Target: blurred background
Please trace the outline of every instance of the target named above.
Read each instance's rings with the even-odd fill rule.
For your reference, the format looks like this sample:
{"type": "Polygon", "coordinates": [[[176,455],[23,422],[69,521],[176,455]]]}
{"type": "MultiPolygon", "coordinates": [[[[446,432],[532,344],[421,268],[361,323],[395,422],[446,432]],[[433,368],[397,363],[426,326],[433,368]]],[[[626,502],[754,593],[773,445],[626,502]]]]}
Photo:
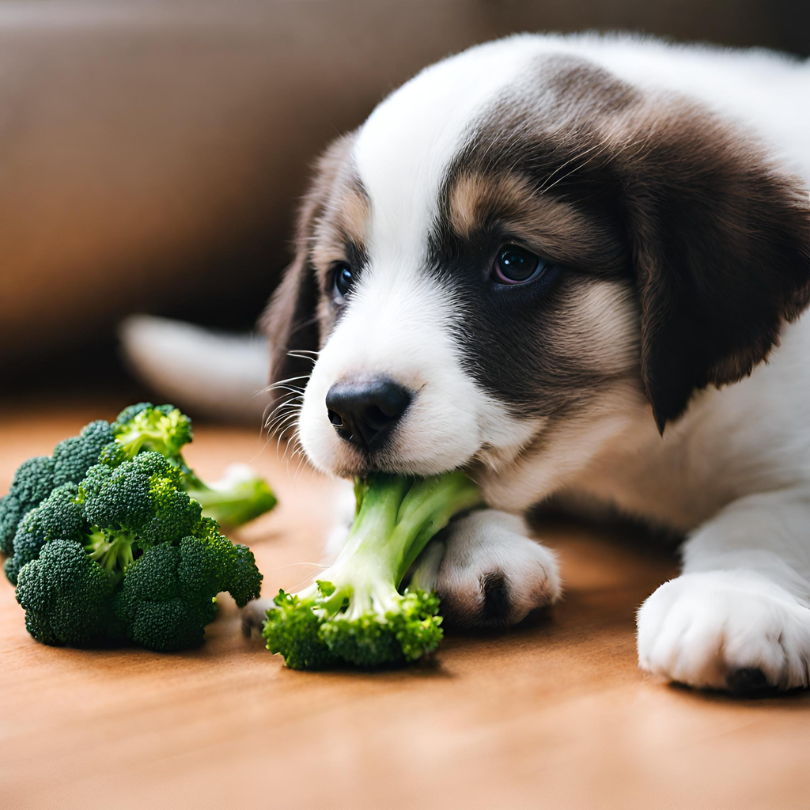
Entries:
{"type": "Polygon", "coordinates": [[[128,1],[0,3],[0,406],[42,390],[81,391],[89,385],[129,386],[116,350],[115,327],[124,315],[146,312],[234,330],[251,329],[288,259],[292,220],[314,156],[335,136],[358,125],[380,99],[424,65],[473,44],[518,31],[626,30],[733,46],[762,46],[805,56],[810,53],[810,3],[806,0],[317,0],[128,1]]]}

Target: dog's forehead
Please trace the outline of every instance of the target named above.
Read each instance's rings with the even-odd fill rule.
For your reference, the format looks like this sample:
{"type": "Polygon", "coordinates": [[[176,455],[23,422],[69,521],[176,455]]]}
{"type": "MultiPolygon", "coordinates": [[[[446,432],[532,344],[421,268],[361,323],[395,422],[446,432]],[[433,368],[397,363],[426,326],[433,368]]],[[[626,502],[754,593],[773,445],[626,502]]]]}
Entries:
{"type": "Polygon", "coordinates": [[[353,163],[370,202],[369,250],[375,259],[417,262],[423,258],[429,232],[437,213],[439,196],[447,170],[464,146],[484,112],[528,71],[537,52],[537,41],[512,39],[479,47],[426,69],[380,104],[360,130],[353,149],[353,163]]]}

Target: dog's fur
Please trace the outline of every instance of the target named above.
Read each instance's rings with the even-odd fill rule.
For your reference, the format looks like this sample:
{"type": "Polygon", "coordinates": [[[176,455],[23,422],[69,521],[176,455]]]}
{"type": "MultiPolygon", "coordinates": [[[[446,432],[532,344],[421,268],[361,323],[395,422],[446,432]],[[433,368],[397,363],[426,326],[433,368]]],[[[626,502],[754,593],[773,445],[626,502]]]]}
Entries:
{"type": "Polygon", "coordinates": [[[641,668],[694,686],[724,688],[763,683],[784,689],[807,686],[810,658],[810,321],[799,318],[810,297],[810,65],[767,53],[675,47],[633,38],[518,36],[469,50],[427,69],[384,101],[359,130],[337,141],[322,159],[301,213],[296,256],[264,319],[272,350],[272,375],[282,393],[277,414],[298,424],[297,437],[314,466],[338,477],[377,470],[427,475],[463,466],[481,483],[490,508],[452,526],[436,581],[446,613],[459,624],[513,623],[560,596],[560,582],[553,554],[529,538],[522,514],[553,496],[575,505],[606,504],[643,521],[687,534],[682,575],[659,588],[638,611],[638,649],[641,668]],[[325,394],[339,380],[383,374],[414,392],[414,399],[390,440],[371,453],[340,439],[326,415],[325,394]],[[541,279],[515,288],[492,283],[491,264],[503,243],[518,243],[550,262],[541,279]],[[332,296],[334,265],[349,262],[358,279],[342,303],[332,296]]]}

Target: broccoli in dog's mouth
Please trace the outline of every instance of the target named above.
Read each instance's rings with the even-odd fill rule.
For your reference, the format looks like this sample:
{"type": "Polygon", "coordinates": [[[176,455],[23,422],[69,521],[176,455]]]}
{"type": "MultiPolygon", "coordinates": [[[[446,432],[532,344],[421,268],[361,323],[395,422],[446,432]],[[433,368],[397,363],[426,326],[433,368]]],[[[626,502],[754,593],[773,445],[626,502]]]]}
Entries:
{"type": "Polygon", "coordinates": [[[369,668],[411,663],[434,651],[442,638],[438,596],[420,589],[417,584],[401,593],[399,589],[404,577],[432,537],[460,513],[476,507],[482,500],[477,486],[461,471],[422,479],[381,474],[356,481],[357,511],[352,531],[336,562],[309,588],[298,594],[278,593],[262,630],[269,651],[282,654],[288,667],[296,669],[324,669],[345,664],[369,668]]]}

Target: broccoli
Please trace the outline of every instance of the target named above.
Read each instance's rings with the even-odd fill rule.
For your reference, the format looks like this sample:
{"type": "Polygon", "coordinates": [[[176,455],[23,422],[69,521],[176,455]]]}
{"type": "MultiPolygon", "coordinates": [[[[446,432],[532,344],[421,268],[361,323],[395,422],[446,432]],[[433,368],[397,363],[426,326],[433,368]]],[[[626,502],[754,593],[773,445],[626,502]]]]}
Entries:
{"type": "Polygon", "coordinates": [[[112,601],[114,582],[103,569],[89,558],[79,543],[73,540],[57,539],[43,547],[38,558],[26,564],[20,572],[16,598],[26,612],[25,625],[32,637],[44,644],[82,646],[103,642],[116,633],[112,601]]]}
{"type": "Polygon", "coordinates": [[[208,485],[199,479],[183,458],[181,449],[193,439],[191,420],[172,405],[154,406],[150,403],[140,403],[123,410],[111,427],[116,441],[103,450],[100,461],[114,466],[146,449],[159,452],[178,466],[183,471],[183,487],[196,500],[202,504],[205,514],[228,526],[238,527],[271,510],[278,503],[268,484],[245,465],[234,465],[219,483],[208,485]]]}
{"type": "MultiPolygon", "coordinates": [[[[138,403],[123,410],[112,424],[102,420],[95,421],[83,428],[79,435],[64,440],[55,447],[52,457],[40,457],[29,459],[18,468],[8,494],[0,499],[0,551],[11,556],[14,552],[15,537],[26,514],[44,501],[56,489],[67,484],[77,484],[82,481],[90,468],[99,463],[115,468],[145,452],[157,452],[170,461],[181,473],[181,487],[203,506],[203,511],[224,525],[237,527],[274,508],[276,500],[267,483],[246,467],[240,467],[219,484],[209,486],[202,482],[184,461],[181,451],[193,438],[191,420],[172,405],[154,406],[150,403],[138,403]]],[[[10,558],[5,565],[12,583],[19,568],[10,558]]]]}
{"type": "Polygon", "coordinates": [[[191,497],[200,502],[206,515],[213,518],[223,525],[240,526],[271,510],[277,503],[276,497],[265,480],[260,477],[248,466],[242,464],[229,466],[220,482],[207,485],[197,478],[195,474],[189,470],[184,474],[184,487],[191,497]]]}
{"type": "Polygon", "coordinates": [[[113,468],[103,463],[91,467],[80,484],[67,483],[57,488],[21,521],[14,542],[15,549],[5,568],[10,579],[17,584],[17,599],[26,612],[26,626],[33,637],[43,643],[79,646],[127,638],[153,650],[173,650],[202,644],[206,625],[214,618],[216,593],[229,591],[240,606],[260,594],[261,576],[248,549],[233,545],[220,531],[215,520],[201,517],[201,506],[182,489],[182,470],[158,452],[145,451],[113,468]]]}
{"type": "Polygon", "coordinates": [[[7,554],[11,553],[13,546],[13,539],[19,522],[28,511],[36,506],[51,493],[54,485],[53,459],[46,457],[34,457],[26,461],[17,469],[8,494],[0,500],[0,550],[7,554]]]}
{"type": "Polygon", "coordinates": [[[480,504],[480,490],[463,473],[456,471],[441,476],[419,479],[381,474],[356,483],[357,513],[350,537],[333,566],[313,585],[299,594],[279,593],[267,615],[263,633],[269,651],[282,654],[288,667],[299,669],[325,669],[345,662],[360,667],[388,666],[412,662],[435,650],[442,637],[438,596],[415,587],[400,594],[402,580],[430,539],[458,514],[480,504]]]}

